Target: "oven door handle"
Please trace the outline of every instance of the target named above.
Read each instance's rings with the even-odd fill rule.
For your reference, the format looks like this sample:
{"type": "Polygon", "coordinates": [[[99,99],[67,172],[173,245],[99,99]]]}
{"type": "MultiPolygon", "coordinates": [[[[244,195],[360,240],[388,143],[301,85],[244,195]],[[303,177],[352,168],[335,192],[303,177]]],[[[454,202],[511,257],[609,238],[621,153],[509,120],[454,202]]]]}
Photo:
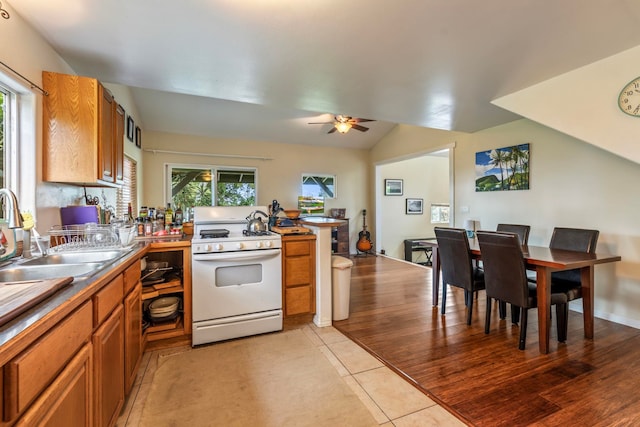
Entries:
{"type": "Polygon", "coordinates": [[[208,254],[193,254],[193,261],[208,261],[231,260],[237,261],[246,260],[252,260],[268,258],[277,256],[281,253],[281,249],[271,249],[267,250],[256,250],[244,252],[231,252],[208,254]]]}

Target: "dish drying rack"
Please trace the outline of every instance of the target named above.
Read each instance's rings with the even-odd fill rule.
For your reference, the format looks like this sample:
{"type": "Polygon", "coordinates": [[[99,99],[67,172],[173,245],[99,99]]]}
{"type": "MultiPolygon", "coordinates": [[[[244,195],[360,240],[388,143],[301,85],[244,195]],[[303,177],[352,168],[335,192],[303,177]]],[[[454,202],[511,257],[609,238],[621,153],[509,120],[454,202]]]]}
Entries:
{"type": "Polygon", "coordinates": [[[111,225],[95,224],[86,224],[82,225],[53,226],[48,232],[51,244],[48,253],[78,251],[120,249],[123,247],[117,231],[111,225]]]}

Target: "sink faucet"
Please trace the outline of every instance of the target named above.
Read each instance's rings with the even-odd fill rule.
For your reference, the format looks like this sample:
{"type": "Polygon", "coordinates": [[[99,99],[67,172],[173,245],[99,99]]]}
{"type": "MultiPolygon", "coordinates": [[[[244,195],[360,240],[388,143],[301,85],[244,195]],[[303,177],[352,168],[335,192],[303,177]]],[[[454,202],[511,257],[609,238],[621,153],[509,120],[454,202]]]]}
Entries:
{"type": "Polygon", "coordinates": [[[6,214],[6,218],[9,228],[23,228],[23,223],[22,218],[20,213],[17,199],[14,193],[10,190],[6,188],[0,188],[0,196],[4,195],[6,199],[7,210],[6,214]]]}

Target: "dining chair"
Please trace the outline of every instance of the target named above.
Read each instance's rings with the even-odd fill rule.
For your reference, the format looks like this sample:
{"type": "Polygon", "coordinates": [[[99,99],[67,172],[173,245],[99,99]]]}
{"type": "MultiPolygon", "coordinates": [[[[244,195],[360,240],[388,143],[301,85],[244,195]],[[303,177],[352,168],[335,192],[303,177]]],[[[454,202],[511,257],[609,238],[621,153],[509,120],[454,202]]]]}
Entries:
{"type": "MultiPolygon", "coordinates": [[[[519,238],[521,245],[528,245],[528,239],[530,231],[530,225],[510,224],[505,224],[501,223],[497,225],[496,231],[501,232],[508,232],[516,234],[519,238]]],[[[518,324],[518,320],[520,311],[517,307],[511,306],[512,324],[518,324]]],[[[500,301],[499,305],[500,313],[500,318],[503,319],[506,317],[506,303],[500,301]]],[[[531,273],[527,272],[528,277],[536,277],[531,273]]]]}
{"type": "MultiPolygon", "coordinates": [[[[551,249],[568,250],[589,253],[595,253],[599,234],[598,230],[559,227],[555,227],[553,231],[549,246],[551,249]]],[[[564,293],[569,301],[582,298],[582,289],[580,269],[565,270],[551,273],[551,292],[564,293]]],[[[566,341],[568,327],[568,323],[564,323],[562,330],[558,329],[558,340],[562,342],[566,341]]],[[[559,310],[565,310],[563,318],[568,320],[568,303],[565,307],[556,306],[557,318],[561,318],[559,310]]]]}
{"type": "MultiPolygon", "coordinates": [[[[486,308],[485,333],[489,335],[490,329],[492,299],[504,301],[520,308],[520,324],[519,349],[523,351],[525,347],[528,318],[528,310],[537,307],[537,290],[535,284],[527,280],[526,265],[521,245],[518,236],[512,233],[506,233],[486,231],[479,231],[477,235],[484,266],[484,272],[486,291],[486,308]]],[[[556,306],[567,305],[567,296],[561,293],[556,294],[552,292],[551,297],[551,304],[556,306]]],[[[566,319],[558,319],[558,333],[560,333],[560,326],[566,324],[566,319]]],[[[558,310],[559,316],[566,312],[565,310],[558,310]]]]}
{"type": "Polygon", "coordinates": [[[474,293],[484,288],[484,279],[482,270],[474,266],[472,259],[466,230],[454,228],[436,227],[434,229],[438,245],[438,251],[442,272],[442,299],[441,314],[444,315],[446,310],[446,303],[447,285],[459,287],[465,290],[465,302],[468,309],[467,314],[467,325],[471,324],[473,305],[473,299],[474,293]]]}
{"type": "Polygon", "coordinates": [[[508,232],[515,233],[519,238],[522,245],[528,245],[528,239],[530,231],[530,225],[508,224],[504,224],[500,223],[502,224],[498,224],[496,230],[499,232],[508,232]]]}

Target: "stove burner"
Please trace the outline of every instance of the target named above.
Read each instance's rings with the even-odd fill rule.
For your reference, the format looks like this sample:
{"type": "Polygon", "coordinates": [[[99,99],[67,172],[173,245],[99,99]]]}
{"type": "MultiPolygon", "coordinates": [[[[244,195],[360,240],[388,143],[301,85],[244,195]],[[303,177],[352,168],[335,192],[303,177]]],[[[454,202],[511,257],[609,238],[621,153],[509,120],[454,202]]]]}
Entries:
{"type": "Polygon", "coordinates": [[[245,229],[244,231],[243,229],[243,235],[246,236],[267,236],[271,234],[269,231],[249,231],[245,229]]]}
{"type": "Polygon", "coordinates": [[[205,238],[221,238],[228,237],[229,235],[229,230],[225,229],[207,229],[205,230],[201,230],[200,233],[200,238],[204,239],[205,238]]]}

